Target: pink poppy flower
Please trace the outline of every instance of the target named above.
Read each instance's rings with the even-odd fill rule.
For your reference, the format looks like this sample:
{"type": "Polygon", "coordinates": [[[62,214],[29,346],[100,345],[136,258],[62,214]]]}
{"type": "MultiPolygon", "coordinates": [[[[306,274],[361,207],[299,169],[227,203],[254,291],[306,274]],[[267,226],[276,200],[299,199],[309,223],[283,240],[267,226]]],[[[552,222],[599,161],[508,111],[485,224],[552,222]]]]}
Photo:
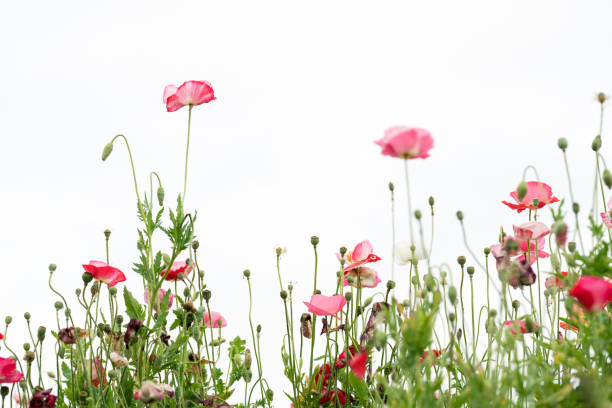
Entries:
{"type": "MultiPolygon", "coordinates": [[[[158,289],[158,295],[159,301],[154,302],[153,306],[155,311],[158,312],[158,309],[161,304],[166,293],[166,291],[162,289],[158,289]]],[[[172,306],[174,297],[176,297],[171,293],[170,292],[168,299],[168,304],[167,306],[169,310],[172,306]]],[[[145,302],[146,303],[148,304],[150,296],[151,296],[151,290],[145,290],[144,296],[145,302]]]]}
{"type": "MultiPolygon", "coordinates": [[[[166,281],[174,281],[178,279],[178,274],[182,274],[186,276],[193,270],[193,266],[186,263],[188,262],[180,261],[175,261],[172,265],[168,274],[165,278],[166,281]]],[[[166,268],[161,272],[161,276],[164,276],[166,273],[166,268]]]]}
{"type": "Polygon", "coordinates": [[[0,357],[0,383],[16,383],[20,381],[24,376],[24,375],[16,370],[16,362],[9,358],[4,358],[0,357]]]}
{"type": "MultiPolygon", "coordinates": [[[[524,320],[512,320],[504,322],[504,325],[508,327],[511,333],[515,335],[517,334],[517,333],[516,329],[518,325],[518,328],[522,334],[531,333],[528,329],[524,320]]],[[[534,321],[534,329],[538,329],[538,324],[534,321]]]]}
{"type": "Polygon", "coordinates": [[[167,397],[174,397],[174,391],[172,387],[166,384],[159,384],[149,380],[147,380],[142,382],[141,387],[135,391],[134,395],[134,399],[142,402],[148,404],[153,402],[162,400],[167,397]]]}
{"type": "Polygon", "coordinates": [[[421,158],[425,158],[429,157],[429,151],[433,146],[433,139],[427,130],[419,128],[410,128],[403,126],[395,126],[386,130],[384,137],[374,142],[382,148],[381,154],[388,156],[406,159],[421,158]]]}
{"type": "Polygon", "coordinates": [[[592,276],[582,276],[576,283],[569,292],[570,295],[578,300],[587,311],[594,312],[599,311],[609,303],[612,301],[612,283],[603,278],[592,276]]]}
{"type": "Polygon", "coordinates": [[[600,213],[602,220],[602,221],[607,228],[612,228],[612,217],[611,217],[609,212],[602,212],[600,213]]]}
{"type": "Polygon", "coordinates": [[[164,90],[163,97],[163,101],[166,105],[168,112],[173,112],[185,106],[195,106],[210,102],[215,99],[214,92],[210,83],[206,81],[187,81],[177,88],[175,85],[167,85],[164,90]]]}
{"type": "Polygon", "coordinates": [[[520,241],[537,240],[544,237],[552,231],[544,224],[539,222],[531,221],[517,226],[513,226],[515,238],[520,241]]]}
{"type": "Polygon", "coordinates": [[[377,273],[374,269],[367,267],[360,267],[358,268],[352,269],[344,274],[344,286],[350,285],[356,288],[360,286],[363,288],[375,288],[381,281],[377,273]],[[352,284],[348,282],[347,277],[352,277],[353,281],[352,284]]]}
{"type": "Polygon", "coordinates": [[[528,260],[531,266],[535,262],[537,258],[546,258],[551,255],[541,249],[545,247],[546,243],[545,238],[541,238],[537,240],[530,240],[528,245],[528,241],[519,241],[519,251],[523,253],[517,260],[528,260]]]}
{"type": "Polygon", "coordinates": [[[126,281],[126,278],[122,271],[105,263],[106,262],[92,260],[87,264],[82,264],[84,270],[92,275],[94,279],[106,283],[110,287],[114,286],[120,282],[126,281]]]}
{"type": "MultiPolygon", "coordinates": [[[[354,249],[345,254],[344,259],[347,263],[345,264],[344,271],[346,272],[363,265],[367,263],[371,263],[376,262],[382,259],[377,255],[373,254],[373,248],[371,244],[368,240],[364,240],[356,245],[354,249]]],[[[337,257],[340,261],[343,257],[339,254],[337,254],[337,257]]]]}
{"type": "Polygon", "coordinates": [[[541,208],[548,204],[554,203],[560,200],[554,196],[553,196],[551,187],[545,183],[540,183],[536,181],[530,181],[526,183],[527,185],[527,193],[522,200],[518,200],[518,194],[516,190],[510,193],[510,196],[518,203],[516,204],[505,201],[501,202],[519,213],[527,209],[535,210],[533,203],[534,199],[539,199],[538,208],[541,208]]]}
{"type": "MultiPolygon", "coordinates": [[[[346,350],[342,351],[334,365],[335,369],[341,369],[345,367],[349,361],[350,358],[351,360],[357,351],[355,346],[350,344],[349,349],[349,359],[347,359],[346,356],[346,350]]],[[[359,348],[359,352],[361,352],[366,351],[364,347],[360,345],[359,348]]]]}
{"type": "Polygon", "coordinates": [[[207,327],[211,327],[211,325],[210,321],[212,320],[212,327],[217,328],[226,327],[227,323],[225,319],[221,314],[217,312],[212,311],[210,312],[204,312],[204,325],[207,327]]]}
{"type": "Polygon", "coordinates": [[[91,382],[94,387],[98,387],[100,384],[100,382],[105,383],[105,371],[99,357],[96,357],[92,363],[92,360],[87,360],[85,363],[85,369],[91,373],[91,382]]]}
{"type": "MultiPolygon", "coordinates": [[[[546,279],[545,284],[546,289],[548,289],[551,287],[555,286],[559,287],[563,287],[566,285],[556,276],[550,276],[550,277],[546,279]]],[[[563,271],[559,273],[565,277],[567,277],[569,272],[563,271]]]]}
{"type": "Polygon", "coordinates": [[[342,295],[328,296],[320,294],[316,294],[311,297],[310,302],[303,302],[308,308],[309,312],[313,313],[319,316],[333,316],[337,317],[337,313],[346,305],[346,298],[342,295]]]}
{"type": "Polygon", "coordinates": [[[367,351],[356,354],[350,361],[349,366],[357,378],[361,379],[365,376],[366,366],[369,356],[367,351]]]}

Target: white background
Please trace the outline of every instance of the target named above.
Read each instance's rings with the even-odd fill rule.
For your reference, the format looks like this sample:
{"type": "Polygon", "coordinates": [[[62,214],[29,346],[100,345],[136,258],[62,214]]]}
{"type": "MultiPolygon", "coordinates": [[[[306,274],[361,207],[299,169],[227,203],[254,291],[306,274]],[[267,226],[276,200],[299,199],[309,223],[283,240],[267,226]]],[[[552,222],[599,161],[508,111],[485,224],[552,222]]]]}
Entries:
{"type": "MultiPolygon", "coordinates": [[[[585,215],[592,202],[593,162],[590,144],[599,127],[598,91],[612,92],[611,11],[609,1],[482,1],[345,1],[103,2],[9,2],[0,12],[0,195],[0,316],[16,317],[8,339],[17,350],[25,339],[22,312],[31,311],[34,323],[54,327],[53,298],[47,287],[47,264],[58,264],[54,283],[69,295],[81,284],[81,263],[104,258],[104,229],[111,228],[111,263],[127,273],[129,287],[140,294],[140,281],[130,268],[136,257],[136,206],[127,153],[119,140],[107,163],[100,160],[101,149],[117,132],[127,135],[132,146],[141,192],[148,188],[148,171],[155,170],[161,174],[169,204],[182,189],[187,109],[167,114],[161,100],[164,85],[192,79],[211,81],[218,100],[193,110],[192,144],[187,208],[198,211],[197,233],[201,244],[199,259],[206,271],[215,309],[228,319],[226,338],[247,337],[247,291],[242,269],[251,268],[255,295],[255,321],[263,323],[264,372],[280,401],[284,382],[279,351],[284,324],[275,269],[275,246],[288,248],[283,260],[283,280],[296,282],[296,320],[312,288],[313,261],[310,235],[320,236],[320,286],[329,292],[334,284],[337,248],[369,239],[383,260],[377,265],[383,281],[390,277],[391,233],[387,182],[397,184],[398,240],[408,237],[401,161],[381,156],[374,142],[390,126],[400,124],[429,128],[436,142],[429,159],[411,161],[414,206],[425,211],[428,195],[436,197],[436,226],[433,262],[453,261],[464,252],[454,212],[464,209],[470,240],[478,252],[496,241],[499,229],[526,220],[499,203],[519,184],[524,166],[532,164],[560,198],[569,191],[556,138],[567,137],[575,189],[585,215]]],[[[603,156],[610,151],[604,123],[603,156]]]]}

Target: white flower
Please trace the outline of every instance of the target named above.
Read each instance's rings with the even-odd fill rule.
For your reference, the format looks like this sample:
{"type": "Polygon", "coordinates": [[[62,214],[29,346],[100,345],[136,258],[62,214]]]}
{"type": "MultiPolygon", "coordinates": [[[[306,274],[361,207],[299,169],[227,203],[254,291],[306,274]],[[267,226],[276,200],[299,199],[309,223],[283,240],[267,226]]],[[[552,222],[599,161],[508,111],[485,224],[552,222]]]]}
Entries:
{"type": "MultiPolygon", "coordinates": [[[[411,242],[407,241],[403,241],[396,244],[395,249],[395,262],[400,265],[406,265],[411,263],[412,257],[411,242]]],[[[427,254],[426,250],[418,242],[414,244],[415,246],[414,256],[417,261],[426,258],[427,254]]]]}

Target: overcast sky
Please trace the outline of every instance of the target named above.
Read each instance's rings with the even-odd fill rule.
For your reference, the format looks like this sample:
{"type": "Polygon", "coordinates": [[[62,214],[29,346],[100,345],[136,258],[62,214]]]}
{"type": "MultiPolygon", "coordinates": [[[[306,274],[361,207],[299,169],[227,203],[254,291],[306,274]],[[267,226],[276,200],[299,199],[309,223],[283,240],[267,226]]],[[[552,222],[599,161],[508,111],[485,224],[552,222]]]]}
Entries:
{"type": "MultiPolygon", "coordinates": [[[[104,229],[111,229],[111,263],[128,274],[128,286],[140,294],[140,281],[130,268],[137,259],[135,201],[127,153],[119,142],[107,162],[100,161],[101,148],[117,133],[124,133],[131,142],[140,189],[145,190],[151,169],[160,173],[170,204],[182,189],[187,109],[168,114],[161,100],[164,85],[194,79],[211,81],[218,100],[193,109],[191,163],[186,207],[198,211],[197,232],[201,246],[199,260],[206,271],[214,307],[228,319],[227,338],[247,337],[247,289],[241,271],[251,268],[255,294],[254,319],[263,324],[264,372],[280,397],[284,382],[279,351],[283,331],[274,247],[287,247],[282,266],[284,281],[296,282],[296,317],[312,289],[313,262],[310,235],[320,236],[320,286],[329,292],[334,284],[337,248],[369,239],[383,260],[377,266],[383,280],[390,278],[391,232],[388,181],[397,183],[398,241],[408,237],[401,161],[381,156],[374,142],[392,124],[429,128],[436,142],[429,159],[411,161],[414,207],[425,211],[429,195],[436,197],[436,226],[432,261],[437,264],[465,254],[454,212],[464,210],[470,240],[479,253],[498,238],[499,229],[526,220],[501,204],[520,181],[524,166],[533,165],[559,198],[569,193],[560,151],[556,147],[556,138],[567,137],[575,191],[585,212],[590,206],[593,172],[591,141],[599,129],[599,107],[594,97],[598,91],[612,92],[612,4],[608,1],[322,1],[295,2],[285,1],[204,1],[8,2],[0,14],[0,140],[0,232],[0,316],[13,315],[17,322],[11,341],[16,346],[25,340],[21,315],[28,309],[35,323],[53,327],[52,297],[46,285],[48,263],[57,263],[56,283],[67,295],[81,284],[81,263],[104,258],[104,229]]],[[[603,155],[612,152],[604,123],[603,155]]],[[[406,279],[398,268],[399,291],[406,279]]]]}

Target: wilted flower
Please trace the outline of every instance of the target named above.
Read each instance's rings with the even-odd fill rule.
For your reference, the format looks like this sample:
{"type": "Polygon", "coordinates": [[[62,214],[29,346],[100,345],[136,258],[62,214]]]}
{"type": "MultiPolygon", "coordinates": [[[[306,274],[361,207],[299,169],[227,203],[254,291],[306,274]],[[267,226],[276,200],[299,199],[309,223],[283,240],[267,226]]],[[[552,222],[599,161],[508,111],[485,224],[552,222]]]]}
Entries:
{"type": "Polygon", "coordinates": [[[114,367],[118,368],[127,367],[129,363],[127,359],[119,354],[119,353],[113,351],[113,352],[110,353],[110,358],[112,363],[114,367]]]}
{"type": "Polygon", "coordinates": [[[75,328],[73,327],[70,327],[62,329],[58,332],[58,337],[62,343],[66,344],[67,345],[71,345],[76,343],[76,339],[75,328]]]}
{"type": "Polygon", "coordinates": [[[301,324],[301,332],[303,337],[308,339],[312,338],[312,318],[310,314],[308,313],[303,313],[301,316],[300,320],[301,324]]]}
{"type": "Polygon", "coordinates": [[[136,340],[137,334],[139,330],[142,326],[142,321],[133,317],[129,322],[124,336],[124,342],[127,348],[136,340]]]}
{"type": "Polygon", "coordinates": [[[386,318],[385,314],[389,308],[389,304],[385,302],[375,302],[372,306],[369,318],[366,325],[365,329],[360,338],[360,342],[364,344],[368,343],[373,337],[376,326],[380,323],[386,323],[386,318]]]}
{"type": "Polygon", "coordinates": [[[374,142],[382,148],[381,153],[384,155],[404,159],[425,158],[429,157],[429,151],[433,146],[433,139],[427,130],[420,128],[410,128],[403,126],[395,126],[386,130],[384,137],[374,142]]]}
{"type": "Polygon", "coordinates": [[[510,196],[518,203],[516,204],[504,201],[501,202],[519,213],[527,209],[535,210],[534,200],[538,200],[538,208],[541,208],[548,204],[554,203],[560,201],[552,193],[551,187],[545,183],[541,183],[537,181],[526,182],[527,188],[527,193],[520,201],[516,190],[510,193],[510,196]]]}
{"type": "Polygon", "coordinates": [[[207,103],[215,99],[214,92],[210,83],[206,81],[192,81],[185,81],[181,86],[177,87],[174,85],[167,85],[164,90],[163,97],[163,101],[166,105],[168,112],[173,112],[185,106],[196,106],[205,103],[207,103]]]}
{"type": "Polygon", "coordinates": [[[36,392],[32,397],[30,401],[29,408],[54,408],[56,401],[57,397],[51,394],[52,389],[47,389],[47,390],[36,392]]]}

